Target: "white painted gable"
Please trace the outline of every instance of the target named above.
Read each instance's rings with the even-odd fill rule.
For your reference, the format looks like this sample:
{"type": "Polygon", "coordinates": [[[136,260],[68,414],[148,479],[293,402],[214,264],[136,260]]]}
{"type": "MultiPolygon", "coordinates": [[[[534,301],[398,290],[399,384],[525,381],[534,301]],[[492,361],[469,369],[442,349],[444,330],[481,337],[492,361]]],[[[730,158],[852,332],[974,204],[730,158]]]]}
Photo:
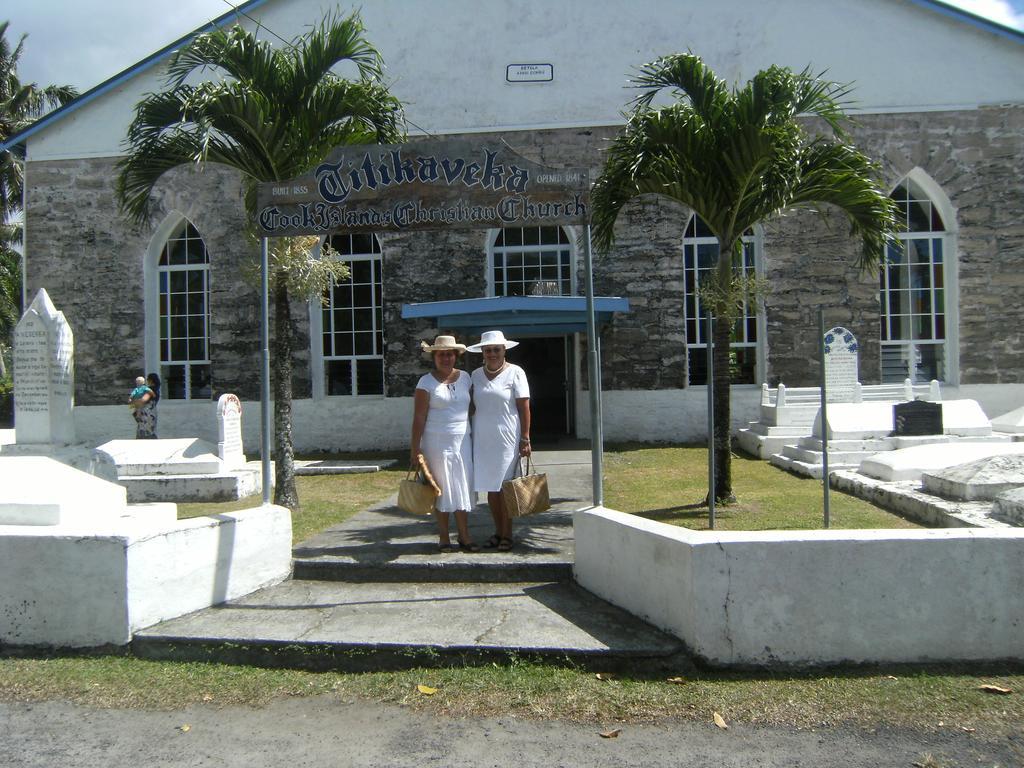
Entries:
{"type": "MultiPolygon", "coordinates": [[[[908,0],[653,0],[569,0],[542,3],[531,0],[377,0],[360,6],[369,37],[384,55],[393,92],[406,103],[411,132],[443,133],[614,124],[633,93],[625,85],[628,74],[656,56],[689,50],[701,56],[722,77],[731,82],[742,81],[771,64],[827,71],[829,79],[855,83],[856,108],[869,112],[956,109],[991,104],[1024,103],[1024,43],[939,13],[936,9],[908,0]],[[516,64],[550,64],[551,82],[506,82],[507,67],[516,64]]],[[[30,160],[118,155],[135,103],[147,92],[163,88],[158,64],[59,120],[28,140],[30,160]]],[[[321,19],[323,0],[269,0],[249,12],[280,37],[290,39],[321,19]]]]}

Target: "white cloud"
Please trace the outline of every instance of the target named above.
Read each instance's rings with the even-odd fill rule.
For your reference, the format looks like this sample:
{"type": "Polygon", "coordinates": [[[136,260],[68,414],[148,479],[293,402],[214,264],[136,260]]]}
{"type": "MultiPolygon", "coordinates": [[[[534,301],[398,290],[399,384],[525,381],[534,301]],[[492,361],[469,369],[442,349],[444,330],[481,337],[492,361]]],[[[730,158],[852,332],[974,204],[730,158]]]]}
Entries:
{"type": "Polygon", "coordinates": [[[1013,3],[1006,0],[945,0],[948,4],[958,6],[964,10],[975,15],[990,19],[1002,25],[1019,29],[1024,28],[1024,4],[1019,2],[1013,3]]]}

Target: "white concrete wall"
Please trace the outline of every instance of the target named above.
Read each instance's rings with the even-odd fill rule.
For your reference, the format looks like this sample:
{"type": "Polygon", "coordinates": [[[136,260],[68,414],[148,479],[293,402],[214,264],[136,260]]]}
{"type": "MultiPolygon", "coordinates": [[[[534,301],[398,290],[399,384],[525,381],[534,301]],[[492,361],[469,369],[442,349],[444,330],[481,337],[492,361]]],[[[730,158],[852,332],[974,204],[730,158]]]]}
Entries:
{"type": "MultiPolygon", "coordinates": [[[[330,397],[319,400],[299,399],[293,401],[293,436],[296,450],[301,452],[334,451],[388,450],[408,446],[413,406],[411,398],[366,397],[330,397]]],[[[162,438],[198,437],[213,443],[217,443],[216,403],[212,401],[172,401],[164,399],[158,406],[158,435],[162,438]]],[[[76,406],[74,413],[76,433],[80,441],[88,445],[98,445],[113,439],[129,439],[135,437],[135,424],[124,405],[110,406],[76,406]]],[[[244,401],[242,405],[243,446],[250,459],[258,458],[260,447],[260,402],[244,401]]],[[[273,407],[271,403],[271,425],[273,421],[273,407]]]]}
{"type": "Polygon", "coordinates": [[[130,543],[127,552],[127,576],[129,588],[129,631],[133,632],[171,618],[239,597],[290,577],[291,571],[292,525],[290,511],[283,507],[269,505],[238,512],[179,521],[175,529],[139,538],[130,543]]]}
{"type": "MultiPolygon", "coordinates": [[[[293,402],[293,436],[297,452],[384,450],[400,449],[408,445],[412,411],[412,398],[359,397],[329,397],[318,400],[298,399],[293,402]]],[[[687,443],[706,439],[707,395],[703,386],[672,390],[615,390],[603,392],[604,439],[608,442],[633,441],[687,443]]],[[[214,443],[218,440],[214,401],[162,401],[159,405],[158,433],[162,438],[198,437],[214,443]]],[[[124,405],[74,407],[77,439],[88,445],[98,445],[109,440],[134,438],[135,424],[124,405]]],[[[1024,384],[991,384],[941,388],[944,401],[967,397],[978,401],[990,419],[1024,405],[1024,384]]],[[[761,389],[755,385],[733,386],[731,410],[733,433],[759,418],[761,389]]],[[[258,457],[260,441],[260,404],[253,401],[244,401],[242,423],[244,448],[250,459],[258,457]]],[[[589,437],[589,392],[583,391],[576,394],[578,437],[589,437]]]]}
{"type": "MultiPolygon", "coordinates": [[[[663,390],[613,390],[602,393],[603,426],[605,442],[639,441],[644,442],[689,443],[707,439],[707,389],[701,385],[685,389],[663,390]]],[[[733,433],[758,418],[761,389],[755,385],[742,385],[731,388],[731,418],[733,433]]],[[[590,411],[589,391],[577,393],[576,405],[579,437],[589,437],[590,411]]]]}
{"type": "Polygon", "coordinates": [[[585,588],[682,639],[694,654],[716,665],[814,664],[1024,659],[1024,530],[953,529],[912,531],[880,530],[720,533],[682,529],[600,507],[575,513],[576,579],[585,588]]]}
{"type": "MultiPolygon", "coordinates": [[[[911,3],[891,0],[776,0],[767,3],[750,0],[643,0],[626,5],[617,0],[574,0],[546,5],[524,0],[378,0],[372,3],[338,5],[342,13],[359,6],[371,40],[384,55],[393,92],[406,103],[413,130],[433,133],[619,124],[620,112],[634,95],[625,86],[628,75],[657,56],[690,50],[698,54],[727,82],[745,81],[759,70],[776,63],[800,70],[808,66],[839,82],[854,82],[856,107],[868,111],[917,111],[1024,102],[1024,78],[1006,75],[1024,69],[1024,45],[911,3]],[[544,83],[506,83],[506,65],[522,63],[552,64],[554,80],[544,83]]],[[[117,155],[134,105],[146,91],[162,90],[162,64],[137,75],[98,102],[53,125],[30,142],[29,160],[117,155]]],[[[271,0],[251,12],[279,37],[290,39],[321,19],[325,4],[320,0],[271,0]]],[[[272,34],[261,35],[273,45],[281,44],[272,34]]]]}
{"type": "Polygon", "coordinates": [[[127,644],[135,630],[242,595],[289,577],[291,568],[291,514],[284,508],[270,505],[234,513],[173,522],[169,525],[123,524],[106,531],[78,527],[0,526],[0,644],[60,647],[89,647],[127,644]]]}

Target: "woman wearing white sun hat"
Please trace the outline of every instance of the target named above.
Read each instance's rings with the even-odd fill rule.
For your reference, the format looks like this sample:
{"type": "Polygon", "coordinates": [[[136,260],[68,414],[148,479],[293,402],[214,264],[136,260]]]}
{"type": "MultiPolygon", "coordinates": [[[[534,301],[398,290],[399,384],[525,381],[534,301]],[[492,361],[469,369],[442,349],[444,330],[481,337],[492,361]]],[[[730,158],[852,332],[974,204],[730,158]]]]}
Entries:
{"type": "Polygon", "coordinates": [[[474,491],[487,493],[488,502],[495,525],[495,533],[483,546],[501,551],[509,551],[513,545],[511,520],[505,509],[500,492],[503,481],[512,477],[520,457],[530,455],[530,393],[525,371],[505,359],[506,350],[517,346],[519,342],[506,339],[501,330],[483,332],[480,343],[467,347],[467,351],[483,354],[484,364],[472,372],[473,398],[475,413],[473,419],[473,437],[474,491]]]}
{"type": "Polygon", "coordinates": [[[468,512],[475,506],[471,487],[473,470],[469,426],[471,391],[470,375],[465,371],[455,368],[456,359],[467,349],[452,336],[439,335],[431,346],[421,341],[422,352],[433,360],[434,370],[422,376],[417,384],[414,396],[414,411],[411,440],[411,465],[415,466],[421,454],[443,494],[435,503],[440,552],[458,551],[479,552],[480,546],[472,541],[468,528],[468,512]],[[451,544],[449,530],[449,513],[454,513],[458,532],[458,545],[451,544]]]}

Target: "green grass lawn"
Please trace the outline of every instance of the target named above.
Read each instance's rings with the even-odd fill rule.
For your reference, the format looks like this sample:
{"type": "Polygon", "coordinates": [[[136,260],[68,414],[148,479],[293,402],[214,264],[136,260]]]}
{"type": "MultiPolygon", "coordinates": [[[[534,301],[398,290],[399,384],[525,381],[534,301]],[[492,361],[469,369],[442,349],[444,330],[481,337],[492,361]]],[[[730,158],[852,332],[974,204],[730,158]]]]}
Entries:
{"type": "MultiPolygon", "coordinates": [[[[392,468],[372,473],[345,474],[296,477],[296,482],[301,508],[293,514],[293,542],[298,543],[332,526],[339,524],[358,512],[383,500],[397,492],[400,480],[405,477],[408,460],[408,452],[399,453],[346,455],[347,458],[397,459],[392,468]]],[[[178,515],[181,519],[250,508],[261,503],[261,494],[234,501],[218,503],[190,503],[178,505],[178,515]]],[[[337,456],[326,457],[317,456],[304,458],[341,458],[337,456]]]]}
{"type": "MultiPolygon", "coordinates": [[[[703,502],[707,492],[707,453],[703,447],[659,447],[622,445],[609,447],[604,456],[606,506],[654,520],[695,529],[708,529],[708,508],[703,502]]],[[[822,482],[786,473],[763,461],[739,455],[733,455],[733,480],[737,504],[716,507],[716,530],[814,529],[823,527],[822,482]]],[[[393,495],[406,471],[407,453],[353,455],[348,458],[394,458],[398,462],[390,469],[374,473],[297,477],[297,488],[302,508],[293,514],[293,542],[298,543],[393,495]]],[[[833,491],[830,496],[830,516],[832,528],[914,528],[919,526],[857,498],[833,491]]],[[[231,502],[179,504],[179,519],[248,508],[261,503],[259,495],[231,502]]]]}
{"type": "MultiPolygon", "coordinates": [[[[698,530],[708,528],[708,509],[705,503],[708,485],[707,450],[703,447],[617,446],[605,452],[605,506],[651,519],[698,530]]],[[[734,454],[732,462],[733,489],[738,503],[716,506],[716,530],[782,530],[823,528],[823,487],[821,481],[798,477],[774,467],[765,461],[734,454]]],[[[830,527],[849,529],[880,528],[915,528],[920,526],[870,503],[833,490],[830,494],[830,527]]]]}

